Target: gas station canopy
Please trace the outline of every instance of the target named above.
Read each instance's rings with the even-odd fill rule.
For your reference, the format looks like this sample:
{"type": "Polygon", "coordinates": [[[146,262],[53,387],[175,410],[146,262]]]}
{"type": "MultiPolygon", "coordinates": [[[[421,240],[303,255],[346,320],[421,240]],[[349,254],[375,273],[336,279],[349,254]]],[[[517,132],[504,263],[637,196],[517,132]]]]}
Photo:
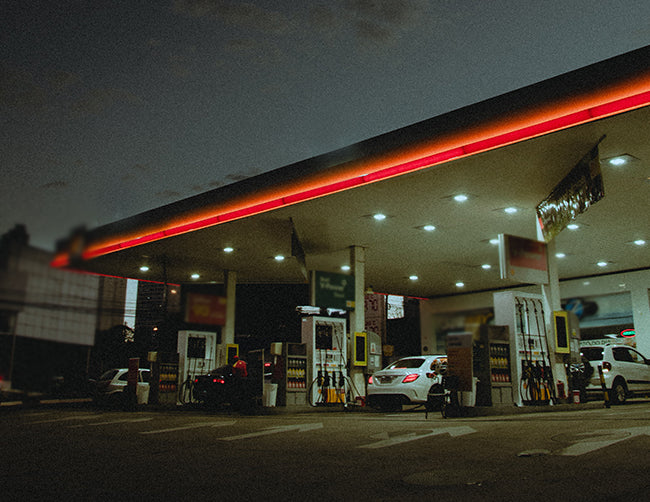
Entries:
{"type": "Polygon", "coordinates": [[[560,280],[650,268],[650,46],[382,135],[342,149],[281,168],[88,231],[79,231],[60,242],[53,266],[109,275],[173,283],[200,282],[224,282],[224,270],[236,271],[238,283],[305,283],[308,269],[336,273],[349,263],[351,246],[365,247],[365,280],[374,291],[422,297],[435,297],[516,286],[512,281],[500,279],[498,249],[491,241],[501,234],[537,239],[536,207],[598,141],[605,197],[576,218],[577,230],[565,229],[554,239],[560,280]],[[456,195],[466,195],[466,201],[455,200],[456,195]]]}

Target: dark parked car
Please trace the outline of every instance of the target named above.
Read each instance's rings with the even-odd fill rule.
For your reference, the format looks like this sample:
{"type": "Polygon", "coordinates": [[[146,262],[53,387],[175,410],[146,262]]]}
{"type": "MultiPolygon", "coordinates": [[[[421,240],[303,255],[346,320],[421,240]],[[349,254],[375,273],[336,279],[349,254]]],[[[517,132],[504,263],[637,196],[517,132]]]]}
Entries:
{"type": "Polygon", "coordinates": [[[208,373],[204,375],[199,375],[195,377],[193,389],[193,396],[194,400],[209,406],[221,406],[227,404],[239,408],[248,408],[254,404],[255,394],[253,391],[253,379],[249,377],[247,378],[239,378],[234,375],[232,366],[223,366],[212,370],[208,373]]]}

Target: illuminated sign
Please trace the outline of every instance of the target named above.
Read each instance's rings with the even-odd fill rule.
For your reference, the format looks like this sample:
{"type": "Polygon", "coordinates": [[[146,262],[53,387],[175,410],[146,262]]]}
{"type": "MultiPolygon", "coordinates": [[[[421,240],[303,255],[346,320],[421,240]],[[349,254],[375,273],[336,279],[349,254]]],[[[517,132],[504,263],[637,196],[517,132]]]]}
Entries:
{"type": "Polygon", "coordinates": [[[536,208],[538,219],[545,241],[549,242],[580,214],[586,211],[590,205],[594,204],[604,197],[604,192],[602,176],[600,169],[599,153],[598,146],[603,137],[555,187],[552,191],[536,208]]]}
{"type": "Polygon", "coordinates": [[[503,234],[499,234],[499,253],[501,278],[521,281],[525,283],[538,284],[548,284],[547,246],[544,242],[503,234]]]}
{"type": "Polygon", "coordinates": [[[354,276],[346,274],[328,273],[315,271],[312,282],[316,307],[344,310],[354,310],[355,303],[354,300],[354,276]]]}
{"type": "Polygon", "coordinates": [[[219,296],[195,293],[188,293],[186,307],[185,322],[195,324],[218,325],[224,326],[226,317],[226,308],[227,298],[219,296]]]}

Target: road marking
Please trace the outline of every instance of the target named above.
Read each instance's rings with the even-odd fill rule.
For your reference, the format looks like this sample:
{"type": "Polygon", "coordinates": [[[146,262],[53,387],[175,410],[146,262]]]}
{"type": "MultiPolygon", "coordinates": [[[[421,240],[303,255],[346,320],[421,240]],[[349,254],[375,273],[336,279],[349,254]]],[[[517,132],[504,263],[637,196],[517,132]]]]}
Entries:
{"type": "Polygon", "coordinates": [[[601,449],[636,436],[645,435],[650,435],[650,427],[637,427],[609,430],[601,430],[590,432],[582,433],[581,436],[590,436],[560,451],[557,455],[566,456],[577,456],[601,449]]]}
{"type": "Polygon", "coordinates": [[[81,424],[71,425],[67,428],[76,428],[96,426],[104,425],[108,425],[122,423],[133,423],[149,421],[153,420],[153,417],[147,417],[149,418],[144,418],[124,419],[116,420],[101,422],[87,424],[81,424]]]}
{"type": "Polygon", "coordinates": [[[474,433],[476,430],[468,426],[461,426],[457,427],[451,427],[436,429],[423,434],[413,433],[409,433],[401,436],[387,437],[386,433],[375,437],[381,440],[380,441],[360,446],[358,448],[374,449],[381,448],[412,441],[426,438],[438,435],[447,434],[453,437],[474,433]]]}
{"type": "Polygon", "coordinates": [[[310,424],[303,424],[271,427],[261,431],[240,435],[218,438],[218,439],[226,441],[231,441],[269,435],[279,433],[293,431],[303,432],[323,428],[323,423],[312,423],[310,424]]]}
{"type": "Polygon", "coordinates": [[[98,415],[90,414],[92,415],[78,415],[67,417],[53,419],[30,422],[30,424],[39,424],[59,422],[65,421],[80,420],[89,420],[98,418],[98,415]]]}
{"type": "Polygon", "coordinates": [[[204,427],[217,427],[233,425],[237,422],[235,421],[226,421],[222,422],[210,422],[194,424],[189,425],[170,428],[148,431],[140,432],[140,434],[156,434],[186,430],[194,429],[204,427]]]}

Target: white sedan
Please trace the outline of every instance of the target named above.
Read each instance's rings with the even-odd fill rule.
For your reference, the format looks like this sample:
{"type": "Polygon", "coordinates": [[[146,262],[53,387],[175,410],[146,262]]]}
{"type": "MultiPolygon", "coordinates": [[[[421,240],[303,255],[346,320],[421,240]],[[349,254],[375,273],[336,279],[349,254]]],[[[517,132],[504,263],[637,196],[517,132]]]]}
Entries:
{"type": "Polygon", "coordinates": [[[373,374],[368,381],[366,400],[369,406],[376,407],[386,411],[401,410],[402,404],[424,404],[427,400],[429,391],[433,386],[442,384],[442,377],[446,370],[447,364],[447,355],[423,355],[402,358],[392,363],[385,368],[373,374]]]}

